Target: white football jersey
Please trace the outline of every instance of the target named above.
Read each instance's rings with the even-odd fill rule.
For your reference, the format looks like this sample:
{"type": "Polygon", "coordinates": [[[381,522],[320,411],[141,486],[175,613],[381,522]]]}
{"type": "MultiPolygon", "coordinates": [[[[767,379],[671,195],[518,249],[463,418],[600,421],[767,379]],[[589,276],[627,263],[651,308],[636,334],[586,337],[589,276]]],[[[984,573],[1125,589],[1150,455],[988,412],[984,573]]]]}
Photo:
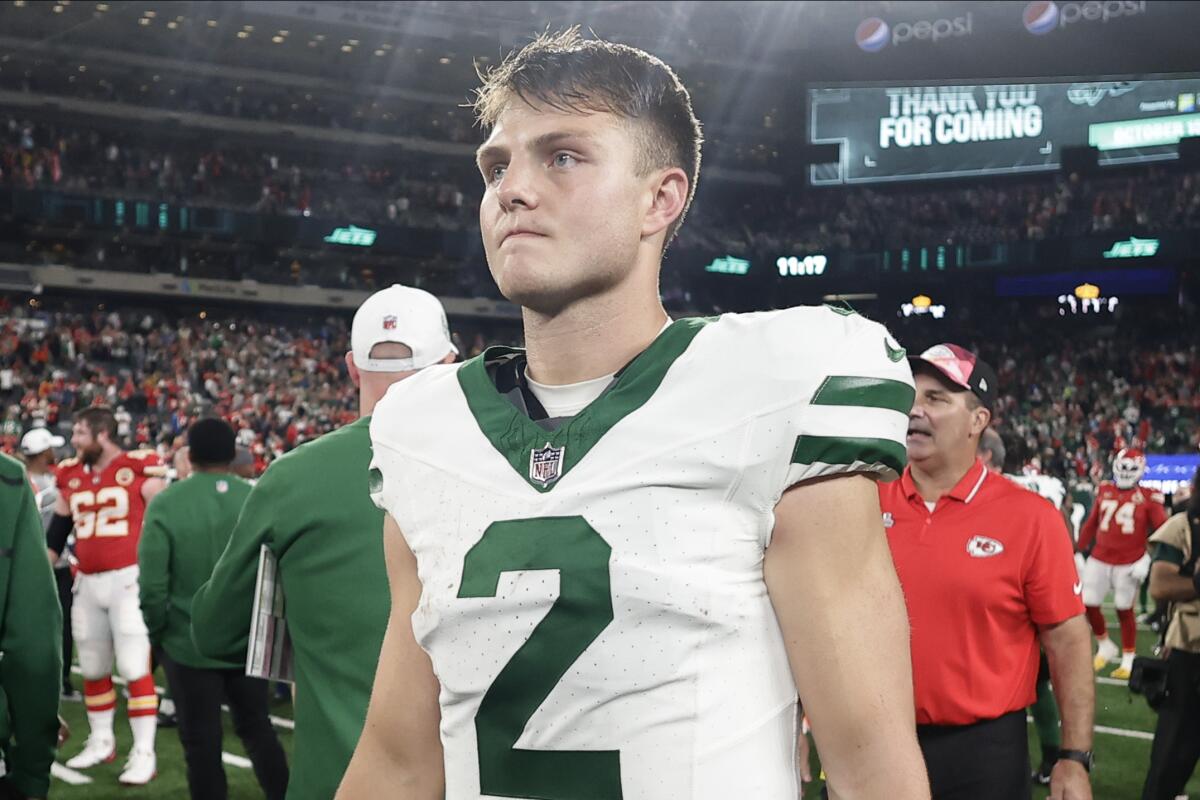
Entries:
{"type": "Polygon", "coordinates": [[[1058,478],[1053,476],[1040,474],[1036,475],[1012,474],[1006,477],[1025,488],[1038,494],[1052,503],[1056,509],[1061,508],[1066,498],[1066,489],[1062,481],[1058,478]]]}
{"type": "Polygon", "coordinates": [[[484,366],[489,354],[462,364],[432,367],[391,388],[372,416],[372,496],[398,523],[414,555],[423,589],[412,626],[439,679],[447,800],[508,797],[553,800],[796,800],[796,690],[761,570],[778,500],[789,485],[819,476],[858,471],[893,479],[904,466],[907,417],[915,393],[906,355],[881,326],[847,311],[806,306],[784,311],[675,321],[623,371],[606,392],[552,434],[536,424],[496,389],[484,366]]]}

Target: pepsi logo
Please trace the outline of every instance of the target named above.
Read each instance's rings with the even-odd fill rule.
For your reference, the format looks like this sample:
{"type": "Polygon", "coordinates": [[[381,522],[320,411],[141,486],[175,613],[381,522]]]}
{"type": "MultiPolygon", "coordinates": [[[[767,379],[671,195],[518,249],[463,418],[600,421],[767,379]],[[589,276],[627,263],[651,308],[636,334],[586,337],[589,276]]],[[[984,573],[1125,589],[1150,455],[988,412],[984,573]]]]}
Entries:
{"type": "Polygon", "coordinates": [[[1057,3],[1052,0],[1036,0],[1027,5],[1023,12],[1023,22],[1027,31],[1035,35],[1043,35],[1049,33],[1059,24],[1059,9],[1057,3]]]}
{"type": "Polygon", "coordinates": [[[890,31],[887,22],[875,16],[862,21],[857,27],[855,33],[855,39],[859,48],[866,52],[878,52],[887,45],[890,31]]]}

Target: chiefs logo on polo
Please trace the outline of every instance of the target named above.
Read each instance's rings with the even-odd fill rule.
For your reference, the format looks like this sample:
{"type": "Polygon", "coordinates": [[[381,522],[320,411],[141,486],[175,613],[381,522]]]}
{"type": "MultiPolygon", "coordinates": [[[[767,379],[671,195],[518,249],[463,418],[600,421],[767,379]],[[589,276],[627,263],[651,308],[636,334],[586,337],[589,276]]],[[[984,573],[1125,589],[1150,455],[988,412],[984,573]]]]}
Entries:
{"type": "Polygon", "coordinates": [[[997,540],[981,535],[976,535],[969,540],[966,547],[967,552],[971,557],[978,558],[985,558],[995,556],[1001,554],[1004,550],[1003,544],[997,540]]]}

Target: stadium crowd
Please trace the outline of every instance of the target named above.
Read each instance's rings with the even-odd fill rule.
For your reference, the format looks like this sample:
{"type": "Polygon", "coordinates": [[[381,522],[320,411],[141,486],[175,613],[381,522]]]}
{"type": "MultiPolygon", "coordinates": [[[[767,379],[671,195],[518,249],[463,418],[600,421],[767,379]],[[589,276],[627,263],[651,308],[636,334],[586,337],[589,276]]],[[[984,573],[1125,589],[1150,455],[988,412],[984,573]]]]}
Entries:
{"type": "MultiPolygon", "coordinates": [[[[307,322],[266,322],[174,316],[151,310],[33,313],[0,295],[0,451],[14,453],[23,433],[35,425],[68,432],[73,414],[97,403],[117,408],[121,436],[135,447],[159,447],[171,453],[190,422],[207,413],[229,418],[238,432],[239,444],[252,452],[258,472],[282,453],[358,418],[356,392],[345,375],[344,354],[349,348],[348,322],[336,316],[307,322]]],[[[456,345],[465,356],[481,352],[485,341],[481,332],[456,337],[456,345]]]]}
{"type": "Polygon", "coordinates": [[[476,137],[471,113],[457,106],[405,100],[403,111],[396,104],[353,92],[307,89],[191,72],[161,70],[148,73],[144,68],[93,63],[77,71],[64,70],[61,59],[47,59],[11,54],[0,70],[0,88],[24,93],[60,96],[248,120],[436,139],[443,141],[470,142],[476,137]]]}
{"type": "MultiPolygon", "coordinates": [[[[233,421],[241,443],[253,453],[259,469],[292,447],[351,421],[357,416],[353,387],[344,376],[343,357],[348,348],[348,323],[338,316],[314,319],[282,313],[265,320],[186,316],[163,309],[74,311],[37,309],[0,295],[0,449],[13,452],[23,432],[40,423],[66,432],[73,413],[99,402],[122,408],[123,430],[132,445],[173,447],[176,438],[198,414],[217,413],[233,421]]],[[[1125,445],[1138,445],[1154,452],[1193,452],[1200,444],[1200,348],[1193,340],[1171,345],[1165,337],[1117,335],[1079,337],[1043,326],[1035,336],[1023,325],[998,338],[993,327],[963,326],[961,337],[997,366],[1003,389],[994,424],[1009,444],[1013,470],[1028,467],[1072,481],[1095,485],[1105,474],[1114,453],[1125,445]]],[[[478,354],[486,344],[505,337],[492,326],[457,324],[455,340],[464,358],[478,354]]],[[[925,346],[924,333],[900,323],[892,328],[910,350],[925,346]]]]}
{"type": "Polygon", "coordinates": [[[1131,229],[1146,232],[1177,230],[1200,224],[1200,172],[1168,167],[1144,167],[1121,174],[1096,177],[1055,174],[1015,182],[991,180],[944,185],[937,187],[818,189],[803,193],[756,192],[740,205],[707,206],[699,200],[690,224],[680,230],[681,243],[716,250],[783,252],[811,252],[835,250],[865,251],[928,244],[981,244],[1030,241],[1131,229]]]}
{"type": "MultiPolygon", "coordinates": [[[[92,128],[35,122],[8,116],[0,130],[0,185],[234,208],[257,213],[353,219],[376,224],[463,230],[476,225],[479,188],[475,177],[448,168],[439,169],[437,158],[360,153],[333,157],[240,146],[133,138],[92,128]]],[[[932,243],[970,244],[1024,241],[1132,229],[1147,232],[1175,230],[1200,224],[1200,175],[1193,169],[1145,167],[1122,174],[1091,178],[1058,174],[1012,182],[967,182],[940,189],[823,189],[800,193],[765,189],[746,195],[744,203],[705,202],[707,192],[702,188],[692,219],[680,232],[680,246],[732,251],[805,252],[820,250],[872,250],[932,243]]]]}
{"type": "Polygon", "coordinates": [[[210,142],[140,141],[124,132],[103,132],[93,127],[35,123],[9,116],[0,131],[0,184],[24,189],[49,188],[71,193],[169,201],[212,207],[223,207],[268,214],[345,218],[410,227],[461,229],[477,216],[474,207],[456,181],[438,175],[434,166],[361,154],[356,158],[338,156],[322,158],[308,154],[283,154],[267,149],[228,145],[216,147],[210,142]]]}

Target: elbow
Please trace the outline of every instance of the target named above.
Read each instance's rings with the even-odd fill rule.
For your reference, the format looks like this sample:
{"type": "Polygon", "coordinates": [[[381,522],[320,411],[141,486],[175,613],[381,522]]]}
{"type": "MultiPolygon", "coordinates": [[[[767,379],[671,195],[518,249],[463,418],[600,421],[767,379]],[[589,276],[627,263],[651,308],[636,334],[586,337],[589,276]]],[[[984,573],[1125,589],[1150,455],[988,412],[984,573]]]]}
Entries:
{"type": "Polygon", "coordinates": [[[1156,602],[1164,602],[1170,599],[1164,585],[1160,582],[1154,581],[1152,578],[1149,584],[1149,596],[1156,602]]]}

